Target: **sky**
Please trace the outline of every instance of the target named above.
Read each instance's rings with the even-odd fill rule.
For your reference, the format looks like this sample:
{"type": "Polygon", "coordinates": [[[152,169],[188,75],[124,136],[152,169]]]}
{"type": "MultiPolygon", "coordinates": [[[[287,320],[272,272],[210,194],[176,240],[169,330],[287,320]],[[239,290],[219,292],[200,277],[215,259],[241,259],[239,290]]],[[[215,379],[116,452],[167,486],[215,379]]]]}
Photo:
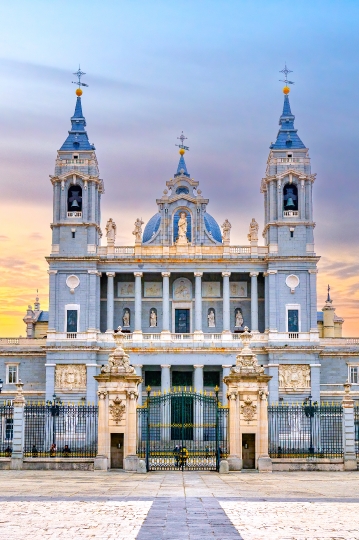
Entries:
{"type": "Polygon", "coordinates": [[[318,280],[318,310],[323,307],[329,282],[336,313],[345,318],[344,336],[359,336],[359,205],[358,172],[359,1],[277,0],[149,0],[0,1],[0,336],[26,335],[22,319],[38,288],[42,309],[48,308],[48,281],[46,257],[51,251],[52,190],[49,175],[53,175],[56,153],[66,138],[75,104],[74,73],[80,64],[87,87],[82,99],[90,142],[94,143],[105,188],[102,204],[102,228],[110,216],[117,222],[117,244],[134,245],[133,222],[140,216],[145,222],[158,210],[155,202],[176,170],[178,161],[177,138],[183,129],[190,149],[185,159],[190,175],[199,181],[203,196],[210,199],[208,211],[221,224],[227,217],[232,224],[231,244],[246,245],[249,222],[253,216],[263,227],[263,195],[259,192],[271,142],[275,140],[283,102],[281,70],[286,62],[292,71],[290,101],[299,135],[310,152],[313,172],[318,174],[314,185],[315,251],[320,256],[318,280]]]}

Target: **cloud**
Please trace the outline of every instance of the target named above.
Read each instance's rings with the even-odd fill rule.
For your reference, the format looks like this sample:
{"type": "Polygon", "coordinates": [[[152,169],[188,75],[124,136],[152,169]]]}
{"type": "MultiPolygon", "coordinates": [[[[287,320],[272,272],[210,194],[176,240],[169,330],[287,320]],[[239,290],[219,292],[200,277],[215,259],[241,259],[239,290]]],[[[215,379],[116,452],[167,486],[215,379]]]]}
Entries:
{"type": "Polygon", "coordinates": [[[0,241],[5,241],[9,240],[9,237],[5,235],[0,235],[0,241]]]}
{"type": "Polygon", "coordinates": [[[36,240],[40,240],[44,239],[44,236],[37,232],[35,232],[28,235],[29,240],[30,239],[36,240]]]}

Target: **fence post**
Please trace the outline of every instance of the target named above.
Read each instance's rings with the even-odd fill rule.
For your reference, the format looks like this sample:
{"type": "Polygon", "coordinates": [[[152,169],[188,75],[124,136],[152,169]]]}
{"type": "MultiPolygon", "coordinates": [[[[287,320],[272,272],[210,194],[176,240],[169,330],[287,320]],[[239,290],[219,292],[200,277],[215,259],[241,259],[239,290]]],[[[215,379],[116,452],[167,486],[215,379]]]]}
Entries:
{"type": "Polygon", "coordinates": [[[23,395],[23,384],[20,379],[16,385],[17,389],[17,393],[13,402],[13,443],[11,461],[10,468],[13,470],[17,470],[22,469],[23,463],[24,434],[24,415],[25,399],[23,395]]]}
{"type": "Polygon", "coordinates": [[[354,402],[350,394],[351,384],[347,381],[344,385],[345,392],[342,403],[343,409],[343,444],[344,470],[357,470],[357,463],[355,447],[355,433],[354,410],[354,402]]]}

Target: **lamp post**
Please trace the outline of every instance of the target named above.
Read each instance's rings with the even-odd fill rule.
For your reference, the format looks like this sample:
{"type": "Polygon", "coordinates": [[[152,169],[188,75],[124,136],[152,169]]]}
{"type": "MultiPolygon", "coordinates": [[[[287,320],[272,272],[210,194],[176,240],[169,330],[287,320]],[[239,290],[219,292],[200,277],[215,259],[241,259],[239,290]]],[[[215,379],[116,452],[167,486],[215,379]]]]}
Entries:
{"type": "Polygon", "coordinates": [[[51,401],[52,400],[47,401],[47,404],[50,408],[51,415],[53,420],[53,432],[52,441],[53,445],[56,445],[56,417],[58,417],[60,412],[60,406],[62,403],[60,399],[54,394],[53,396],[53,400],[51,401]]]}
{"type": "Polygon", "coordinates": [[[318,404],[319,403],[315,402],[312,403],[312,396],[310,395],[309,397],[305,399],[303,406],[305,415],[309,418],[310,424],[310,441],[309,452],[310,454],[314,454],[313,440],[312,427],[312,420],[318,410],[318,404]]]}

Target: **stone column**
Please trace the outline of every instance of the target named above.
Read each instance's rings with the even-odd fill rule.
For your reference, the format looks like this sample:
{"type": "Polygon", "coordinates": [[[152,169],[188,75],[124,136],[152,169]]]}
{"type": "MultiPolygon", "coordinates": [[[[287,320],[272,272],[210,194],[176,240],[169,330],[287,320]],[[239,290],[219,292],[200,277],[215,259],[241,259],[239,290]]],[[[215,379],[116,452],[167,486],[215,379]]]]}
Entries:
{"type": "Polygon", "coordinates": [[[97,374],[97,368],[100,367],[96,364],[86,364],[86,375],[87,380],[86,395],[86,399],[88,403],[96,405],[97,400],[97,386],[96,382],[94,378],[97,374]]]}
{"type": "Polygon", "coordinates": [[[258,332],[258,289],[257,278],[259,274],[258,272],[250,272],[251,282],[251,332],[258,332]]]}
{"type": "Polygon", "coordinates": [[[222,365],[222,385],[221,383],[222,389],[222,404],[227,406],[228,400],[227,396],[228,388],[223,379],[229,375],[230,374],[230,370],[232,366],[233,365],[222,365]]]}
{"type": "Polygon", "coordinates": [[[312,400],[317,402],[320,403],[320,372],[321,364],[310,364],[310,372],[311,386],[310,393],[311,391],[312,400]]]}
{"type": "Polygon", "coordinates": [[[264,300],[265,320],[265,332],[268,332],[269,328],[269,302],[268,285],[269,281],[268,278],[268,274],[269,273],[265,272],[263,273],[264,277],[264,292],[265,296],[264,300]]]}
{"type": "Polygon", "coordinates": [[[56,327],[56,311],[57,313],[56,304],[56,278],[57,270],[48,270],[49,278],[49,317],[48,332],[56,332],[57,328],[56,327]]]}
{"type": "Polygon", "coordinates": [[[54,394],[55,390],[55,372],[56,364],[52,364],[48,363],[50,364],[45,364],[46,372],[45,394],[45,397],[46,401],[51,400],[54,394]]]}
{"type": "Polygon", "coordinates": [[[170,310],[169,287],[169,282],[170,272],[162,272],[163,282],[163,314],[162,333],[162,337],[167,338],[165,337],[170,337],[170,310]]]}
{"type": "Polygon", "coordinates": [[[194,365],[194,381],[193,379],[194,388],[197,393],[203,391],[204,386],[203,379],[203,369],[204,365],[194,365]]]}
{"type": "Polygon", "coordinates": [[[344,458],[344,470],[357,470],[357,464],[355,444],[354,402],[350,393],[351,384],[347,381],[344,385],[345,393],[342,403],[343,409],[343,436],[344,458]]]}
{"type": "MultiPolygon", "coordinates": [[[[100,279],[101,273],[96,270],[88,270],[88,281],[88,296],[87,300],[88,306],[88,325],[87,332],[96,332],[99,330],[97,322],[98,322],[97,315],[101,305],[98,305],[98,288],[100,285],[100,279]]],[[[83,326],[81,323],[81,314],[80,319],[79,327],[77,331],[79,332],[83,331],[83,326]]]]}
{"type": "Polygon", "coordinates": [[[230,290],[229,279],[231,272],[226,271],[222,272],[223,282],[223,334],[230,334],[230,290]]]}
{"type": "Polygon", "coordinates": [[[277,310],[276,293],[277,295],[276,278],[277,270],[268,270],[268,299],[269,303],[268,308],[269,332],[277,332],[277,310]]]}
{"type": "MultiPolygon", "coordinates": [[[[197,401],[196,400],[194,410],[194,422],[195,426],[194,433],[194,440],[199,441],[203,441],[203,408],[201,402],[197,401]]],[[[203,379],[203,369],[204,365],[194,365],[194,376],[193,383],[195,392],[199,393],[203,392],[203,386],[204,388],[203,379]]]]}
{"type": "Polygon", "coordinates": [[[310,330],[311,334],[315,334],[316,339],[318,339],[319,333],[318,334],[317,313],[317,301],[316,303],[317,295],[317,277],[318,269],[308,269],[309,274],[310,296],[310,330]]]}
{"type": "Polygon", "coordinates": [[[108,418],[109,414],[108,407],[108,394],[107,390],[102,389],[97,392],[99,400],[98,403],[98,451],[94,463],[94,470],[107,470],[110,465],[109,461],[110,457],[110,437],[108,427],[109,420],[108,418]]]}
{"type": "Polygon", "coordinates": [[[268,451],[268,403],[267,399],[269,392],[265,389],[259,389],[259,444],[258,467],[259,472],[272,472],[272,462],[269,456],[268,451]]]}
{"type": "Polygon", "coordinates": [[[170,372],[171,365],[163,364],[165,365],[161,365],[161,393],[164,393],[169,391],[171,387],[171,383],[170,372]]]}
{"type": "Polygon", "coordinates": [[[203,334],[202,327],[202,280],[203,272],[194,272],[195,280],[195,324],[194,333],[202,335],[203,334]]]}
{"type": "Polygon", "coordinates": [[[24,435],[24,413],[25,401],[22,390],[23,384],[20,379],[16,385],[17,389],[17,393],[13,402],[13,430],[12,451],[10,468],[13,470],[17,470],[22,469],[23,461],[24,435]]]}
{"type": "Polygon", "coordinates": [[[106,272],[107,278],[107,331],[105,332],[112,333],[114,330],[114,282],[115,272],[106,272]]]}
{"type": "MultiPolygon", "coordinates": [[[[161,409],[161,413],[162,425],[167,426],[162,432],[162,439],[169,444],[171,437],[171,430],[170,426],[171,422],[171,407],[170,402],[166,400],[161,409]]],[[[171,386],[170,371],[171,366],[167,364],[163,364],[161,367],[161,394],[167,394],[170,390],[171,386]]]]}
{"type": "Polygon", "coordinates": [[[135,316],[134,333],[142,334],[142,284],[141,279],[144,273],[140,272],[134,272],[135,280],[135,316]]]}
{"type": "Polygon", "coordinates": [[[279,364],[268,364],[267,369],[268,367],[268,374],[271,378],[268,383],[269,397],[269,402],[270,404],[274,404],[279,402],[279,376],[278,378],[279,370],[279,364]]]}
{"type": "MultiPolygon", "coordinates": [[[[142,396],[143,386],[143,382],[140,382],[138,386],[138,405],[142,406],[143,402],[142,396]]],[[[143,365],[139,364],[134,364],[133,367],[135,368],[136,374],[142,378],[143,376],[143,375],[142,371],[143,365]]]]}

